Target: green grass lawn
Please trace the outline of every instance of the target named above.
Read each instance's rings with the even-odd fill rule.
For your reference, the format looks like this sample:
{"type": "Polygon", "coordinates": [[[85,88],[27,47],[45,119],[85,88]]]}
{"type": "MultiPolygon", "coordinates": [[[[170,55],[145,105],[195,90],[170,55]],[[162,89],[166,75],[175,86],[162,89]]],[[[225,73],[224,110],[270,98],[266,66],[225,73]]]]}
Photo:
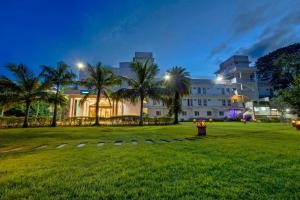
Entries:
{"type": "Polygon", "coordinates": [[[202,139],[193,140],[173,141],[168,143],[158,142],[159,139],[190,138],[196,135],[196,129],[192,123],[183,123],[177,126],[116,127],[78,127],[54,128],[4,129],[0,129],[0,199],[126,199],[218,199],[222,198],[231,199],[300,199],[300,132],[286,124],[256,123],[245,124],[234,122],[230,123],[218,122],[208,124],[208,136],[202,139]],[[124,145],[118,146],[114,145],[115,140],[122,140],[124,145]],[[152,139],[157,142],[151,144],[145,143],[145,139],[152,139]],[[75,146],[81,143],[88,144],[80,149],[75,146]],[[69,144],[63,148],[55,149],[62,143],[69,144]],[[139,145],[131,144],[131,140],[139,140],[139,145]],[[47,145],[46,149],[34,149],[42,145],[47,145]],[[104,146],[98,147],[97,142],[105,142],[104,146]],[[9,152],[13,149],[19,150],[9,152]]]}

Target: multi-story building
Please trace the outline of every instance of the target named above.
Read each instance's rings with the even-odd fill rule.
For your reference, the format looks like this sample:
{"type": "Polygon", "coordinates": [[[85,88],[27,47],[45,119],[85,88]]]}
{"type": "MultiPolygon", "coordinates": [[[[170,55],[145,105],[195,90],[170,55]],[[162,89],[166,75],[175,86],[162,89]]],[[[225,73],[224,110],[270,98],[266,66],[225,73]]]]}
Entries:
{"type": "MultiPolygon", "coordinates": [[[[92,117],[96,115],[96,95],[91,95],[84,103],[80,103],[80,101],[83,97],[88,91],[85,87],[80,86],[74,90],[66,90],[65,93],[69,98],[69,108],[68,117],[85,116],[90,116],[92,117]]],[[[128,101],[123,100],[117,101],[109,101],[105,96],[101,96],[99,113],[100,117],[107,117],[119,115],[139,115],[140,109],[139,102],[133,104],[128,101]]],[[[130,78],[134,78],[134,74],[131,70],[130,65],[134,62],[140,62],[145,63],[147,60],[149,64],[154,63],[154,59],[152,53],[144,52],[136,52],[134,58],[133,56],[132,62],[120,62],[119,67],[109,67],[116,75],[121,76],[126,76],[130,78]]],[[[88,72],[85,70],[81,70],[79,73],[79,79],[82,80],[86,79],[88,76],[88,72]]],[[[112,88],[113,92],[121,88],[127,87],[125,81],[121,86],[117,86],[112,88]]]]}
{"type": "Polygon", "coordinates": [[[254,100],[258,100],[259,98],[258,87],[258,83],[256,77],[256,69],[255,67],[251,67],[249,66],[250,62],[249,61],[248,56],[235,55],[220,64],[220,69],[214,73],[221,79],[228,80],[236,90],[236,95],[241,95],[249,99],[254,100]]]}
{"type": "MultiPolygon", "coordinates": [[[[206,79],[191,79],[191,90],[190,95],[186,96],[182,100],[182,113],[178,116],[182,120],[186,120],[198,118],[236,118],[242,109],[242,104],[232,98],[234,94],[234,86],[227,81],[221,81],[206,79]]],[[[168,114],[168,109],[164,106],[162,102],[158,102],[150,100],[147,105],[149,116],[162,116],[168,114]]]]}
{"type": "MultiPolygon", "coordinates": [[[[245,102],[251,100],[258,100],[259,96],[258,86],[255,73],[257,69],[249,66],[249,61],[247,56],[233,56],[220,64],[220,68],[216,73],[216,80],[207,79],[191,78],[191,90],[190,95],[186,96],[182,99],[182,112],[178,118],[186,120],[197,118],[235,118],[240,115],[245,111],[245,102]]],[[[95,96],[91,96],[83,105],[79,103],[83,96],[87,92],[86,88],[80,87],[76,90],[71,90],[64,92],[69,96],[70,102],[70,106],[69,117],[78,116],[95,116],[95,96]]],[[[105,97],[101,97],[99,113],[101,117],[108,117],[116,115],[139,115],[140,112],[139,103],[133,104],[127,101],[114,101],[110,103],[105,97]]],[[[130,68],[132,62],[139,62],[153,64],[154,60],[152,53],[144,52],[136,52],[131,62],[121,62],[119,68],[110,68],[116,75],[134,78],[134,75],[130,68]]],[[[164,116],[168,114],[168,108],[161,102],[149,99],[145,104],[145,108],[144,113],[150,116],[164,116]]],[[[85,79],[89,75],[84,71],[80,71],[80,79],[85,79]]],[[[125,82],[122,86],[112,88],[117,91],[120,87],[127,87],[125,82]]]]}

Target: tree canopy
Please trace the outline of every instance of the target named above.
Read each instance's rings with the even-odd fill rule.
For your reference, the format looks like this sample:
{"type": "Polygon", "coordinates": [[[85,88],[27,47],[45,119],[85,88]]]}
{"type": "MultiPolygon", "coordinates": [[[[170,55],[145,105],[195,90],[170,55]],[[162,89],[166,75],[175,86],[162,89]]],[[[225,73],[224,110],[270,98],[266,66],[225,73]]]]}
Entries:
{"type": "Polygon", "coordinates": [[[292,66],[282,64],[287,62],[278,62],[278,60],[290,57],[294,57],[296,55],[300,53],[300,43],[296,43],[291,45],[290,45],[276,50],[260,58],[256,61],[257,73],[258,79],[261,80],[265,81],[269,81],[275,90],[279,89],[283,89],[289,87],[291,82],[293,82],[295,77],[294,77],[293,73],[295,72],[288,69],[287,70],[287,66],[290,67],[292,66]]]}

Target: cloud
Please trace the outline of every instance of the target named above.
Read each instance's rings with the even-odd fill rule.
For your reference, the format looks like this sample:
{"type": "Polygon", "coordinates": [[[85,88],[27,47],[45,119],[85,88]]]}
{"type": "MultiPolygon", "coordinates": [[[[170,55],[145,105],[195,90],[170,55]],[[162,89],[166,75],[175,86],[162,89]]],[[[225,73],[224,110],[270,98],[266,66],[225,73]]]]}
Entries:
{"type": "Polygon", "coordinates": [[[237,13],[233,21],[232,28],[233,26],[233,32],[232,37],[234,38],[242,35],[256,28],[256,27],[261,25],[265,22],[273,17],[274,13],[270,11],[271,7],[269,2],[255,6],[249,6],[249,4],[245,4],[245,0],[237,4],[237,13]]]}
{"type": "Polygon", "coordinates": [[[250,56],[251,58],[256,59],[261,56],[266,54],[278,48],[288,45],[292,43],[297,42],[300,38],[299,34],[297,32],[297,27],[299,27],[300,21],[300,12],[290,12],[280,19],[278,23],[272,26],[265,27],[265,28],[260,35],[253,44],[246,48],[238,50],[237,52],[245,54],[250,56]]]}
{"type": "Polygon", "coordinates": [[[217,46],[211,50],[210,54],[209,54],[208,58],[211,58],[215,56],[229,48],[227,44],[226,43],[222,43],[218,46],[217,46]]]}

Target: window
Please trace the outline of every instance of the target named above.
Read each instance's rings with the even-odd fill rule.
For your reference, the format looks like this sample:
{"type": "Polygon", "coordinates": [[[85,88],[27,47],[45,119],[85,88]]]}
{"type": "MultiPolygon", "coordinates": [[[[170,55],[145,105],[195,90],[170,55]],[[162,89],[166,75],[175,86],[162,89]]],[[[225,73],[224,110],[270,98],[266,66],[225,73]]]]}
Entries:
{"type": "Polygon", "coordinates": [[[201,88],[198,88],[198,94],[201,94],[201,88]]]}
{"type": "Polygon", "coordinates": [[[187,112],[186,111],[182,111],[182,115],[185,116],[187,115],[187,112]]]}
{"type": "Polygon", "coordinates": [[[226,88],[227,93],[230,93],[230,89],[228,88],[226,88]]]}
{"type": "Polygon", "coordinates": [[[222,106],[226,106],[226,100],[224,99],[222,99],[222,106]]]}
{"type": "Polygon", "coordinates": [[[225,95],[225,88],[221,88],[221,94],[224,95],[225,95]]]}
{"type": "Polygon", "coordinates": [[[207,106],[207,99],[203,99],[203,105],[206,106],[207,106]]]}
{"type": "Polygon", "coordinates": [[[156,115],[159,116],[161,115],[161,111],[156,111],[156,115]]]}
{"type": "Polygon", "coordinates": [[[231,101],[232,100],[228,99],[227,104],[229,106],[231,106],[231,101]]]}
{"type": "Polygon", "coordinates": [[[212,112],[211,111],[207,111],[207,116],[211,116],[212,114],[212,112]]]}
{"type": "Polygon", "coordinates": [[[224,112],[223,111],[219,111],[219,116],[224,116],[224,112]]]}
{"type": "Polygon", "coordinates": [[[189,106],[193,106],[193,100],[191,99],[187,99],[187,105],[189,106]]]}
{"type": "Polygon", "coordinates": [[[195,111],[194,114],[195,116],[199,116],[199,111],[195,111]]]}
{"type": "Polygon", "coordinates": [[[202,106],[202,100],[200,99],[198,99],[198,105],[201,106],[202,106]]]}
{"type": "Polygon", "coordinates": [[[202,90],[204,95],[206,95],[206,88],[202,88],[204,89],[202,90]]]}
{"type": "Polygon", "coordinates": [[[153,100],[153,105],[157,105],[157,101],[153,100]]]}

